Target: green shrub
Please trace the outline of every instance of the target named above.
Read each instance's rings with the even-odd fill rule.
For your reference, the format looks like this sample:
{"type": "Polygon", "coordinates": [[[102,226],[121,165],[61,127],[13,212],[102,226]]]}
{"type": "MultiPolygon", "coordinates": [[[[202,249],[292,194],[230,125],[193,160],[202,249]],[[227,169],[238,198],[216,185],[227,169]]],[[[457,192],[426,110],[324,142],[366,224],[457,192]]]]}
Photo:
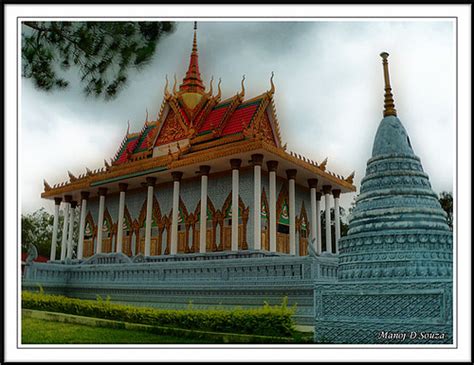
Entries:
{"type": "Polygon", "coordinates": [[[193,309],[190,305],[188,309],[178,310],[171,310],[140,307],[111,303],[109,296],[105,301],[98,295],[96,301],[79,299],[56,295],[47,295],[43,293],[35,293],[27,291],[22,291],[22,308],[55,312],[136,323],[159,326],[164,326],[206,331],[237,333],[283,337],[292,335],[294,328],[293,315],[296,307],[287,308],[287,297],[281,306],[270,306],[266,302],[262,308],[248,309],[237,308],[233,309],[193,309]]]}

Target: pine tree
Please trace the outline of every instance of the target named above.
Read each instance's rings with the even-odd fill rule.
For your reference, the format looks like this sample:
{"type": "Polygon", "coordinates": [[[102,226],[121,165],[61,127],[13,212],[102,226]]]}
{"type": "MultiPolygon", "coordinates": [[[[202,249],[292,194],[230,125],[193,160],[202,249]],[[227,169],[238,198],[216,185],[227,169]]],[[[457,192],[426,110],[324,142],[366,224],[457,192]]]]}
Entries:
{"type": "Polygon", "coordinates": [[[86,95],[102,96],[106,99],[114,98],[127,82],[128,72],[131,68],[139,69],[149,63],[155,53],[157,44],[163,35],[170,33],[174,30],[174,23],[170,22],[36,22],[27,21],[22,23],[22,77],[31,78],[38,89],[47,91],[69,87],[69,83],[60,72],[76,67],[80,73],[81,82],[85,85],[83,89],[86,95]]]}

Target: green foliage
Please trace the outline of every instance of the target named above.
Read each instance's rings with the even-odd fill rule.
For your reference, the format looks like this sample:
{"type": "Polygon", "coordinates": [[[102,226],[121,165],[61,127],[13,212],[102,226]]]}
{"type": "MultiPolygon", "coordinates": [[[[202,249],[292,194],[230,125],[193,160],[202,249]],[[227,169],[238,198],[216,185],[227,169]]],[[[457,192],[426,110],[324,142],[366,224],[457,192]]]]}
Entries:
{"type": "Polygon", "coordinates": [[[439,201],[443,209],[447,214],[447,223],[450,228],[453,229],[453,197],[451,192],[446,192],[444,191],[440,193],[439,197],[439,201]]]}
{"type": "Polygon", "coordinates": [[[174,22],[98,22],[42,21],[38,22],[26,21],[22,23],[22,76],[33,79],[36,86],[42,90],[49,90],[66,88],[70,83],[58,72],[69,70],[72,66],[80,70],[81,82],[85,83],[84,91],[86,95],[103,96],[107,99],[115,97],[118,91],[126,84],[128,71],[132,68],[139,69],[149,63],[155,53],[157,44],[162,36],[174,30],[174,22]]]}
{"type": "MultiPolygon", "coordinates": [[[[28,243],[32,243],[38,249],[38,254],[49,258],[51,246],[53,225],[54,216],[42,208],[33,213],[21,215],[21,244],[23,252],[28,250],[28,243]]],[[[64,220],[63,212],[60,211],[58,222],[58,242],[61,240],[64,220]]],[[[76,214],[74,218],[75,219],[74,226],[76,228],[73,233],[73,242],[78,242],[78,230],[79,214],[76,214]]],[[[59,243],[57,249],[57,258],[59,255],[59,243]]]]}
{"type": "Polygon", "coordinates": [[[280,337],[291,336],[294,330],[294,324],[293,315],[296,307],[287,308],[288,298],[284,299],[281,306],[271,306],[267,304],[260,308],[252,309],[234,309],[230,310],[222,309],[203,310],[197,309],[170,310],[114,304],[109,301],[104,302],[99,295],[96,301],[71,298],[63,296],[51,295],[22,291],[22,308],[55,312],[114,320],[158,326],[173,327],[195,330],[273,336],[280,337]]]}

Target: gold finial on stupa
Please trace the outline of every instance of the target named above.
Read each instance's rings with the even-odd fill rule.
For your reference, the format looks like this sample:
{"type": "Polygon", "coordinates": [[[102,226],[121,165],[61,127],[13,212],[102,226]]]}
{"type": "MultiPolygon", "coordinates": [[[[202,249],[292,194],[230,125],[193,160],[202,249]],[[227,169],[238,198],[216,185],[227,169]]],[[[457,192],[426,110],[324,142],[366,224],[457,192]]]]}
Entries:
{"type": "Polygon", "coordinates": [[[397,116],[397,115],[391,90],[390,80],[389,76],[388,63],[387,59],[389,55],[387,52],[383,52],[379,55],[382,57],[383,61],[384,80],[385,84],[384,105],[384,110],[383,115],[384,117],[389,116],[397,116]]]}

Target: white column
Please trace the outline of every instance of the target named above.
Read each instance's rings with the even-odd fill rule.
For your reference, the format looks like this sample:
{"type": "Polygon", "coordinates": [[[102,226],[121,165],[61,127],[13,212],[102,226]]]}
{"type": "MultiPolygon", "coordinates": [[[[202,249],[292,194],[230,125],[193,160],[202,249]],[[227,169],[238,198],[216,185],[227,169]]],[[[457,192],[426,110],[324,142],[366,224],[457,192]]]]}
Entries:
{"type": "Polygon", "coordinates": [[[68,233],[67,252],[67,258],[72,259],[73,247],[73,238],[74,222],[77,203],[77,202],[73,201],[72,203],[71,201],[71,207],[70,212],[68,233]]]}
{"type": "Polygon", "coordinates": [[[261,167],[263,159],[263,155],[259,154],[253,154],[252,157],[252,163],[254,167],[254,250],[261,250],[261,167]]]}
{"type": "Polygon", "coordinates": [[[201,182],[201,195],[200,216],[200,220],[199,243],[199,253],[206,253],[206,244],[207,222],[207,207],[208,185],[208,174],[210,170],[210,166],[200,166],[201,182]]]}
{"type": "Polygon", "coordinates": [[[77,255],[77,259],[82,259],[83,255],[84,230],[85,228],[86,211],[87,207],[87,200],[89,197],[89,192],[81,192],[81,212],[80,214],[79,233],[77,255]]]}
{"type": "Polygon", "coordinates": [[[105,197],[107,190],[107,188],[99,188],[99,210],[98,215],[97,234],[96,253],[101,253],[102,251],[102,236],[103,232],[102,232],[104,216],[105,206],[105,197]]]}
{"type": "Polygon", "coordinates": [[[50,260],[55,260],[56,258],[57,238],[58,229],[59,217],[59,209],[62,198],[55,198],[55,208],[54,213],[53,228],[52,239],[50,255],[50,260]]]}
{"type": "Polygon", "coordinates": [[[116,250],[117,254],[122,252],[123,237],[123,225],[125,205],[125,196],[128,185],[129,184],[121,183],[119,185],[120,194],[119,199],[119,206],[117,226],[116,250]]]}
{"type": "Polygon", "coordinates": [[[267,166],[269,173],[269,244],[270,252],[277,252],[276,239],[276,172],[278,165],[278,161],[268,161],[267,166]]]}
{"type": "Polygon", "coordinates": [[[147,195],[146,217],[145,226],[145,243],[144,256],[150,256],[151,252],[151,241],[152,219],[153,196],[154,194],[154,186],[156,182],[156,178],[152,177],[147,177],[146,181],[148,186],[147,195]]]}
{"type": "Polygon", "coordinates": [[[66,258],[67,242],[68,225],[69,221],[69,212],[71,197],[66,195],[65,199],[64,210],[64,218],[62,234],[61,251],[60,255],[60,259],[63,260],[66,258]]]}
{"type": "Polygon", "coordinates": [[[320,254],[320,251],[318,251],[319,246],[318,242],[317,219],[316,193],[317,186],[318,180],[316,179],[309,179],[308,182],[310,189],[311,212],[311,237],[313,241],[314,239],[314,248],[317,253],[320,254]]]}
{"type": "Polygon", "coordinates": [[[326,251],[332,253],[332,242],[331,227],[330,206],[330,196],[331,186],[327,185],[325,185],[324,187],[323,185],[323,190],[325,197],[325,217],[326,223],[325,221],[326,233],[326,251]]]}
{"type": "Polygon", "coordinates": [[[340,220],[339,203],[339,199],[341,191],[339,189],[335,189],[331,192],[333,193],[334,201],[335,221],[335,242],[336,254],[340,253],[339,252],[339,247],[338,242],[340,238],[341,234],[340,229],[340,220]]]}
{"type": "Polygon", "coordinates": [[[316,192],[316,210],[317,230],[317,253],[320,254],[322,253],[322,240],[321,219],[321,198],[322,194],[320,192],[316,192]]]}
{"type": "Polygon", "coordinates": [[[176,254],[177,252],[178,225],[179,203],[179,197],[180,181],[182,176],[182,172],[173,172],[172,175],[174,181],[173,196],[172,220],[171,233],[170,254],[176,254]]]}
{"type": "Polygon", "coordinates": [[[238,225],[239,219],[238,215],[239,207],[239,169],[241,165],[241,159],[231,159],[230,162],[232,170],[232,207],[231,213],[232,217],[231,236],[231,251],[238,251],[238,225]]]}
{"type": "Polygon", "coordinates": [[[292,169],[285,171],[287,172],[289,196],[289,235],[290,255],[296,255],[296,225],[295,218],[296,220],[295,197],[295,185],[296,169],[292,169]]]}

